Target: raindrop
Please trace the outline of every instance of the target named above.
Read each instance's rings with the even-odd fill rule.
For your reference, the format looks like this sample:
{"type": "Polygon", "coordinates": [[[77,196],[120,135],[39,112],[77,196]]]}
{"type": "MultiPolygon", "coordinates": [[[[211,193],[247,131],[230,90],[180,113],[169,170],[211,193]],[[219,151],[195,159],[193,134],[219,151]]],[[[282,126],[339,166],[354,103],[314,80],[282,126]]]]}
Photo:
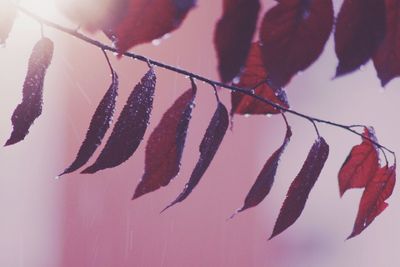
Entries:
{"type": "Polygon", "coordinates": [[[161,42],[161,40],[160,39],[156,39],[152,41],[152,45],[157,46],[159,46],[161,42]]]}
{"type": "Polygon", "coordinates": [[[245,119],[246,118],[248,118],[252,115],[248,114],[244,114],[245,119]]]}
{"type": "Polygon", "coordinates": [[[267,116],[266,114],[267,118],[271,118],[272,116],[272,114],[267,114],[267,116]]]}
{"type": "Polygon", "coordinates": [[[54,177],[55,180],[59,180],[60,178],[60,176],[58,176],[54,177]]]}

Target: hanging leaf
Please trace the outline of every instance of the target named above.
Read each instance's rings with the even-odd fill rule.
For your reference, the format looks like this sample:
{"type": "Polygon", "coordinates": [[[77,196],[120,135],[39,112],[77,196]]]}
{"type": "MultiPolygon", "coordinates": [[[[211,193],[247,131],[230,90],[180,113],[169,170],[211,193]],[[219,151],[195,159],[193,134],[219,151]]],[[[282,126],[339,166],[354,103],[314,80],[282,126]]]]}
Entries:
{"type": "Polygon", "coordinates": [[[200,157],[192,173],[190,178],[183,191],[176,199],[163,210],[164,211],[174,205],[186,199],[199,182],[204,174],[208,168],[216,153],[224,137],[229,124],[229,116],[227,111],[225,107],[222,103],[218,103],[218,106],[207,129],[202,141],[200,145],[200,157]]]}
{"type": "Polygon", "coordinates": [[[27,75],[26,76],[23,87],[23,96],[22,103],[19,104],[14,111],[11,119],[13,126],[13,130],[10,137],[4,146],[6,146],[14,144],[23,140],[28,133],[31,126],[37,117],[38,118],[42,112],[43,98],[43,85],[46,72],[51,62],[54,48],[53,43],[49,38],[41,38],[35,45],[29,59],[27,75]]]}
{"type": "Polygon", "coordinates": [[[318,178],[323,167],[327,159],[329,152],[329,147],[325,140],[321,137],[315,141],[299,173],[291,184],[284,202],[282,206],[276,222],[270,239],[281,233],[294,223],[300,216],[304,208],[310,192],[318,178]]]}
{"type": "Polygon", "coordinates": [[[137,45],[149,42],[155,39],[160,38],[166,34],[178,28],[181,24],[190,10],[195,6],[197,0],[155,0],[151,1],[145,0],[130,0],[127,5],[125,12],[121,15],[117,21],[111,22],[108,26],[103,29],[106,35],[113,41],[119,52],[125,52],[130,48],[137,45]]]}
{"type": "Polygon", "coordinates": [[[281,156],[285,148],[289,142],[292,135],[290,127],[288,127],[285,138],[283,143],[272,155],[268,160],[261,171],[251,189],[247,195],[244,203],[243,207],[239,209],[236,213],[238,213],[255,206],[259,204],[269,193],[271,189],[274,182],[275,176],[279,162],[281,156]]]}
{"type": "Polygon", "coordinates": [[[146,149],[145,172],[140,183],[136,189],[134,199],[145,194],[156,190],[163,186],[167,186],[172,179],[177,175],[180,169],[180,163],[185,143],[189,122],[191,118],[191,113],[194,106],[194,100],[197,88],[193,82],[192,85],[193,87],[180,96],[175,102],[167,111],[163,116],[160,122],[149,138],[146,149]]]}
{"type": "Polygon", "coordinates": [[[335,48],[336,54],[339,60],[339,64],[336,70],[336,76],[340,76],[351,72],[357,69],[368,61],[373,55],[385,36],[385,4],[384,0],[345,0],[338,15],[336,25],[334,37],[335,37],[335,48]]]}
{"type": "Polygon", "coordinates": [[[0,2],[0,44],[4,43],[8,37],[14,23],[17,13],[16,4],[9,0],[3,0],[1,1],[0,2]]]}
{"type": "Polygon", "coordinates": [[[362,195],[357,216],[352,233],[348,238],[349,239],[354,237],[361,233],[365,229],[369,226],[372,222],[388,205],[385,201],[387,199],[391,196],[395,185],[396,176],[395,171],[396,165],[389,167],[387,165],[378,169],[375,175],[369,182],[362,195]]]}
{"type": "Polygon", "coordinates": [[[222,17],[217,23],[214,36],[214,41],[217,52],[219,64],[218,68],[221,79],[224,83],[231,81],[234,77],[238,75],[246,60],[251,44],[256,27],[260,5],[259,0],[224,0],[223,4],[223,13],[222,17]]]}
{"type": "Polygon", "coordinates": [[[117,166],[121,164],[130,158],[136,150],[142,140],[148,125],[152,109],[154,92],[156,81],[156,76],[153,69],[151,68],[136,86],[130,95],[121,113],[105,146],[94,164],[84,170],[82,173],[94,173],[100,170],[117,166]]]}
{"type": "Polygon", "coordinates": [[[269,76],[275,86],[283,86],[287,84],[294,75],[310,66],[319,56],[322,52],[331,32],[333,23],[333,6],[331,0],[281,0],[278,4],[267,12],[262,22],[260,33],[260,38],[262,45],[263,60],[269,76]]]}
{"type": "Polygon", "coordinates": [[[400,46],[400,0],[385,0],[386,6],[386,33],[385,37],[373,57],[373,62],[382,86],[384,86],[394,78],[400,75],[400,55],[398,49],[400,46]]]}
{"type": "Polygon", "coordinates": [[[92,118],[87,132],[86,137],[79,150],[75,160],[60,176],[74,171],[85,165],[97,148],[101,143],[103,138],[111,123],[115,108],[116,100],[118,93],[118,87],[119,83],[117,74],[113,70],[112,75],[112,82],[109,88],[99,104],[92,118]]]}
{"type": "MultiPolygon", "coordinates": [[[[273,102],[288,109],[289,107],[285,91],[280,88],[274,88],[270,86],[267,80],[267,73],[263,64],[261,57],[260,45],[259,42],[254,42],[251,47],[244,71],[240,74],[240,80],[237,86],[241,88],[255,88],[254,92],[257,95],[273,102]]],[[[233,91],[231,95],[232,108],[231,109],[231,115],[236,114],[278,114],[282,111],[276,109],[273,107],[250,96],[242,94],[243,93],[233,91]]]]}
{"type": "Polygon", "coordinates": [[[338,174],[340,194],[342,197],[346,190],[353,188],[364,188],[367,184],[370,179],[374,176],[379,166],[379,156],[378,151],[375,145],[367,139],[376,140],[375,134],[372,129],[365,128],[361,144],[354,146],[342,166],[338,174]]]}

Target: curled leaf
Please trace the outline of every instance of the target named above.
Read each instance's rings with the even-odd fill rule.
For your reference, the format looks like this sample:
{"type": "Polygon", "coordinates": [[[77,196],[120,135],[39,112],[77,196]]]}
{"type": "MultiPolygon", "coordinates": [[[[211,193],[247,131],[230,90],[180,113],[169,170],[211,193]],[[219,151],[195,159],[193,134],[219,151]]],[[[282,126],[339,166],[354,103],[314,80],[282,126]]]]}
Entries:
{"type": "Polygon", "coordinates": [[[46,72],[51,62],[54,48],[53,43],[50,39],[44,37],[36,43],[29,59],[28,70],[23,87],[23,96],[22,103],[19,104],[14,111],[12,117],[13,130],[10,137],[4,146],[6,146],[14,144],[23,140],[28,133],[31,126],[37,117],[38,118],[42,112],[43,98],[43,85],[46,72]]]}
{"type": "Polygon", "coordinates": [[[304,208],[310,192],[318,178],[323,167],[327,159],[329,152],[329,147],[325,140],[321,137],[316,140],[308,154],[308,155],[299,173],[291,184],[277,219],[270,239],[281,233],[293,224],[300,216],[304,208]]]}
{"type": "Polygon", "coordinates": [[[320,55],[330,35],[332,29],[334,16],[332,0],[280,0],[278,4],[267,12],[262,22],[260,33],[260,38],[262,45],[263,60],[269,76],[275,86],[283,86],[287,84],[295,74],[309,67],[320,55]]]}
{"type": "Polygon", "coordinates": [[[112,82],[109,88],[106,93],[97,107],[95,112],[92,118],[87,132],[86,137],[82,144],[74,161],[61,175],[73,172],[81,167],[86,164],[97,148],[101,143],[103,138],[111,123],[115,108],[117,95],[118,95],[118,87],[119,83],[117,74],[113,70],[112,77],[112,82]]]}
{"type": "MultiPolygon", "coordinates": [[[[289,108],[289,106],[285,92],[283,89],[270,86],[265,68],[261,58],[260,45],[258,41],[252,44],[247,60],[246,66],[240,76],[240,80],[237,86],[241,88],[249,88],[247,89],[255,88],[254,93],[259,96],[271,101],[285,108],[289,108]]],[[[232,105],[230,114],[273,114],[277,114],[281,112],[275,108],[250,96],[238,92],[232,91],[231,98],[232,105]]]]}
{"type": "Polygon", "coordinates": [[[170,108],[166,112],[158,125],[151,134],[147,143],[145,165],[145,172],[135,192],[134,198],[137,198],[145,194],[156,190],[163,186],[168,185],[171,180],[177,175],[180,169],[180,163],[185,143],[189,122],[191,118],[191,113],[194,106],[194,100],[197,88],[193,82],[193,87],[180,96],[170,108]]]}
{"type": "Polygon", "coordinates": [[[246,197],[243,207],[238,210],[237,213],[241,212],[247,209],[255,206],[259,204],[269,193],[275,180],[275,176],[279,162],[281,156],[285,148],[289,142],[292,135],[290,127],[288,127],[285,138],[283,143],[272,155],[265,164],[252,187],[246,197]]]}
{"type": "Polygon", "coordinates": [[[335,37],[335,49],[339,62],[336,71],[336,76],[340,76],[351,72],[358,69],[362,65],[366,63],[373,55],[385,36],[385,4],[384,0],[345,0],[341,8],[337,18],[334,37],[335,37]]]}
{"type": "Polygon", "coordinates": [[[117,20],[112,22],[107,26],[103,28],[105,33],[115,44],[115,45],[120,52],[125,52],[130,48],[137,45],[149,42],[155,39],[160,38],[166,34],[178,28],[181,24],[190,10],[195,6],[197,0],[155,0],[151,1],[145,0],[129,0],[123,13],[119,16],[117,20]]]}
{"type": "Polygon", "coordinates": [[[386,8],[386,32],[385,37],[379,46],[376,52],[373,57],[373,62],[382,86],[384,86],[394,78],[400,75],[400,55],[398,51],[398,47],[400,46],[400,0],[385,0],[386,8]]]}
{"type": "Polygon", "coordinates": [[[150,69],[136,86],[130,95],[119,117],[107,142],[94,164],[84,170],[82,173],[94,173],[100,170],[117,166],[121,164],[130,158],[136,150],[142,140],[148,125],[153,104],[153,99],[156,81],[156,76],[153,69],[150,69]]]}
{"type": "Polygon", "coordinates": [[[346,190],[353,188],[362,188],[366,186],[368,182],[375,174],[379,166],[379,155],[376,147],[369,139],[376,140],[374,133],[372,129],[365,128],[362,140],[362,143],[353,147],[342,166],[338,174],[340,194],[342,197],[346,190]]]}
{"type": "Polygon", "coordinates": [[[199,182],[209,166],[215,155],[224,137],[229,124],[229,116],[227,111],[225,107],[222,103],[218,103],[218,106],[207,129],[202,141],[200,145],[200,157],[192,173],[190,178],[183,191],[178,197],[163,210],[164,211],[174,205],[186,199],[199,182]]]}
{"type": "Polygon", "coordinates": [[[348,239],[352,238],[356,236],[369,226],[372,222],[388,205],[385,201],[387,199],[391,196],[395,185],[396,177],[395,171],[396,169],[396,165],[389,167],[387,165],[379,168],[373,178],[369,182],[366,187],[364,191],[360,201],[358,213],[356,218],[353,230],[348,239]]]}
{"type": "Polygon", "coordinates": [[[8,37],[14,23],[17,13],[17,9],[15,3],[9,0],[4,0],[0,1],[0,44],[4,43],[8,37]]]}
{"type": "Polygon", "coordinates": [[[217,52],[219,64],[218,68],[220,77],[223,82],[229,82],[239,73],[246,60],[251,44],[252,39],[255,31],[260,5],[259,0],[224,0],[223,16],[217,23],[214,36],[214,41],[217,52]]]}

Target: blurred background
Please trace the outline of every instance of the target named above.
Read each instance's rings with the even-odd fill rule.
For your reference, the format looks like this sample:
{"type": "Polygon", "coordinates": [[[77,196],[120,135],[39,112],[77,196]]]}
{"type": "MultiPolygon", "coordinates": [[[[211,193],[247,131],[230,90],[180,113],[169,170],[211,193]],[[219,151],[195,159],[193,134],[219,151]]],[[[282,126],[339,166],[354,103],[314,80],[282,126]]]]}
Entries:
{"type": "MultiPolygon", "coordinates": [[[[330,145],[330,156],[312,192],[301,217],[292,227],[271,241],[267,241],[289,186],[299,170],[316,136],[311,123],[289,115],[294,135],[281,160],[273,189],[261,204],[227,221],[228,217],[240,206],[266,160],[281,143],[286,130],[280,116],[270,118],[263,116],[235,117],[233,130],[228,132],[214,160],[199,185],[187,200],[160,215],[160,211],[181,192],[199,156],[198,147],[216,105],[212,87],[200,84],[183,158],[181,173],[166,187],[131,202],[132,194],[143,173],[145,142],[129,161],[118,167],[90,175],[73,174],[54,179],[74,158],[84,137],[93,112],[110,83],[109,69],[100,50],[46,27],[43,32],[55,42],[55,55],[47,75],[45,85],[43,114],[35,123],[24,141],[16,145],[0,149],[0,208],[2,215],[0,222],[0,266],[32,267],[69,266],[81,267],[134,266],[239,266],[305,267],[328,266],[399,266],[397,251],[399,244],[400,194],[395,190],[389,201],[390,206],[358,237],[345,242],[352,229],[362,190],[350,190],[340,200],[336,175],[352,146],[361,142],[358,137],[340,129],[321,125],[320,132],[330,145]]],[[[381,88],[371,62],[355,73],[339,79],[332,80],[337,63],[331,38],[323,54],[308,70],[295,77],[286,89],[292,109],[344,124],[365,124],[374,126],[380,143],[400,152],[398,112],[400,78],[392,81],[385,89],[381,88]]],[[[181,28],[160,43],[137,46],[135,52],[178,67],[218,80],[213,40],[214,25],[222,13],[222,1],[199,0],[197,8],[191,12],[181,28]]],[[[2,90],[0,100],[0,140],[6,141],[12,129],[10,118],[14,109],[21,99],[22,86],[31,49],[40,36],[40,25],[20,14],[5,47],[0,49],[0,78],[2,90]]],[[[151,122],[145,136],[145,140],[159,121],[163,113],[191,83],[185,77],[157,68],[158,83],[151,122]]],[[[133,87],[147,70],[145,63],[127,59],[118,60],[111,55],[113,64],[121,79],[116,115],[120,111],[133,87]]],[[[76,27],[59,14],[52,0],[20,0],[21,5],[45,17],[71,27],[76,27]]],[[[230,108],[230,93],[221,89],[220,94],[224,103],[230,108]]],[[[264,10],[274,5],[276,1],[264,1],[264,10]]],[[[94,38],[109,42],[101,33],[94,38]]],[[[343,1],[335,1],[336,13],[343,1]]]]}

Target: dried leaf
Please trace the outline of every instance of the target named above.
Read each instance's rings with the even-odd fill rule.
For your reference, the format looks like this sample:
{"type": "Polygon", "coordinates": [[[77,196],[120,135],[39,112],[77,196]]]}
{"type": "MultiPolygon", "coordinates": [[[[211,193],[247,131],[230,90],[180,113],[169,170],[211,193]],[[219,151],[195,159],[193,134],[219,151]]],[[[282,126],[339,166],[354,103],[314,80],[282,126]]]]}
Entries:
{"type": "Polygon", "coordinates": [[[156,80],[156,76],[153,69],[150,69],[143,77],[140,83],[137,84],[129,97],[121,113],[105,146],[94,164],[84,170],[82,173],[94,173],[100,170],[117,166],[121,164],[130,158],[136,150],[142,140],[148,125],[153,104],[153,99],[156,80]]]}
{"type": "Polygon", "coordinates": [[[351,72],[358,69],[362,65],[366,63],[374,54],[383,39],[385,35],[385,5],[384,0],[345,0],[338,15],[336,25],[334,37],[335,37],[335,48],[336,54],[339,60],[339,64],[336,70],[336,76],[340,76],[351,72]]]}
{"type": "Polygon", "coordinates": [[[369,182],[366,187],[364,191],[361,199],[357,216],[352,233],[348,238],[349,239],[354,237],[361,233],[365,229],[370,225],[373,221],[388,205],[385,201],[387,199],[391,196],[395,185],[396,177],[395,171],[396,167],[395,165],[390,167],[386,166],[379,168],[375,175],[369,182]]]}
{"type": "Polygon", "coordinates": [[[373,178],[379,166],[379,156],[378,151],[376,147],[372,142],[367,139],[376,140],[376,138],[372,129],[365,128],[361,144],[354,146],[342,166],[338,174],[340,194],[342,197],[346,190],[353,188],[364,188],[367,184],[369,180],[373,178]]]}
{"type": "Polygon", "coordinates": [[[181,24],[190,10],[195,6],[197,0],[155,0],[151,1],[145,0],[130,0],[124,12],[118,21],[112,22],[108,26],[103,29],[106,35],[112,40],[119,51],[124,52],[130,48],[139,44],[146,43],[161,37],[170,32],[178,28],[181,24]]]}
{"type": "Polygon", "coordinates": [[[236,213],[238,213],[255,206],[259,204],[269,193],[275,180],[275,176],[279,162],[281,156],[285,148],[289,142],[292,135],[290,127],[288,127],[285,138],[283,143],[272,155],[268,160],[261,171],[251,189],[247,195],[244,203],[243,207],[239,209],[236,213]]]}
{"type": "Polygon", "coordinates": [[[394,78],[400,75],[400,55],[398,49],[400,46],[400,0],[385,0],[386,6],[386,33],[385,37],[373,57],[373,62],[382,86],[384,86],[394,78]]]}
{"type": "Polygon", "coordinates": [[[145,172],[140,183],[137,187],[133,198],[137,198],[145,194],[156,190],[163,186],[167,186],[172,179],[177,175],[180,169],[180,163],[185,143],[189,122],[191,118],[191,113],[194,106],[194,100],[197,88],[193,82],[193,87],[180,96],[175,102],[167,111],[163,116],[160,122],[149,137],[146,149],[145,172]]]}
{"type": "Polygon", "coordinates": [[[112,82],[109,88],[99,104],[92,118],[87,132],[86,137],[79,150],[75,160],[60,176],[64,174],[70,173],[78,169],[87,163],[87,162],[101,143],[103,138],[111,123],[115,108],[117,95],[118,95],[118,89],[119,83],[117,74],[113,70],[112,77],[112,82]]]}
{"type": "Polygon", "coordinates": [[[270,239],[281,233],[293,224],[300,216],[304,208],[310,192],[318,178],[323,167],[327,159],[329,152],[329,147],[325,140],[321,137],[315,141],[299,173],[291,184],[284,202],[282,206],[271,236],[270,239]]]}
{"type": "Polygon", "coordinates": [[[228,113],[225,107],[222,103],[219,103],[217,108],[207,129],[202,141],[200,145],[200,157],[192,173],[190,178],[183,191],[173,202],[166,207],[163,211],[180,202],[187,198],[192,191],[197,185],[206,171],[214,157],[224,137],[229,124],[229,118],[228,113]]]}
{"type": "MultiPolygon", "coordinates": [[[[280,88],[275,88],[270,86],[267,80],[267,73],[261,58],[260,43],[254,42],[251,47],[244,71],[240,74],[240,80],[237,86],[241,88],[257,88],[253,91],[257,95],[288,109],[289,107],[285,91],[280,88]]],[[[236,114],[278,114],[280,111],[271,106],[252,97],[239,92],[235,92],[233,91],[231,95],[231,100],[232,104],[231,111],[231,115],[236,114]]]]}
{"type": "Polygon", "coordinates": [[[225,83],[230,81],[237,75],[238,75],[246,60],[251,44],[255,30],[260,6],[259,0],[224,0],[224,5],[222,18],[217,23],[214,36],[214,41],[217,52],[219,63],[218,69],[221,80],[225,83]]]}
{"type": "Polygon", "coordinates": [[[54,48],[53,43],[49,38],[41,38],[35,45],[29,59],[28,70],[23,87],[23,98],[21,103],[15,109],[11,119],[13,126],[13,130],[10,137],[4,146],[6,146],[14,144],[23,140],[28,133],[31,126],[37,117],[38,118],[42,112],[43,98],[43,85],[46,72],[51,62],[54,48]]]}
{"type": "Polygon", "coordinates": [[[309,67],[321,54],[332,29],[333,21],[333,6],[331,0],[281,0],[278,4],[267,12],[262,22],[260,33],[260,39],[262,43],[263,60],[269,76],[275,86],[283,86],[287,84],[295,74],[309,67]]]}
{"type": "Polygon", "coordinates": [[[3,0],[1,1],[0,2],[0,44],[4,43],[8,37],[14,23],[17,13],[16,4],[9,0],[3,0]]]}

